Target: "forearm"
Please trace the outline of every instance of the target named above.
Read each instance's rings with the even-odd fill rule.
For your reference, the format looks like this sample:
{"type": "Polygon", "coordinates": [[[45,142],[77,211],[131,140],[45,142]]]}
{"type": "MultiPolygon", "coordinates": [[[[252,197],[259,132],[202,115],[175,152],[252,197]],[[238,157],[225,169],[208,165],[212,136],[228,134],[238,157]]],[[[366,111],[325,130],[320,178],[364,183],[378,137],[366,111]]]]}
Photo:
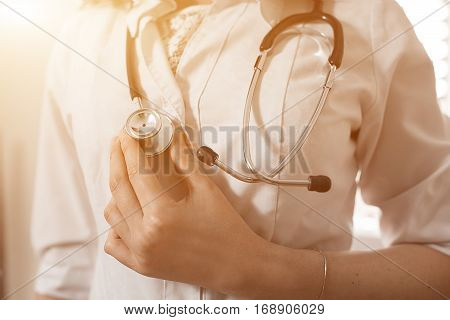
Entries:
{"type": "Polygon", "coordinates": [[[450,297],[450,257],[436,251],[426,246],[409,244],[411,245],[401,245],[382,250],[356,253],[335,253],[328,254],[328,274],[324,298],[335,299],[440,299],[450,297]]]}
{"type": "MultiPolygon", "coordinates": [[[[379,251],[357,252],[325,252],[327,259],[327,274],[323,299],[428,299],[445,298],[450,296],[450,258],[428,247],[419,245],[401,245],[379,251]]],[[[324,272],[324,262],[322,256],[317,252],[310,250],[297,250],[269,244],[264,250],[263,254],[256,254],[255,261],[246,263],[242,269],[246,275],[241,277],[241,281],[233,293],[244,298],[267,299],[318,299],[322,288],[324,272]]]]}
{"type": "Polygon", "coordinates": [[[42,294],[35,292],[33,295],[33,299],[36,300],[63,300],[61,299],[53,296],[45,295],[47,294],[42,294]]]}

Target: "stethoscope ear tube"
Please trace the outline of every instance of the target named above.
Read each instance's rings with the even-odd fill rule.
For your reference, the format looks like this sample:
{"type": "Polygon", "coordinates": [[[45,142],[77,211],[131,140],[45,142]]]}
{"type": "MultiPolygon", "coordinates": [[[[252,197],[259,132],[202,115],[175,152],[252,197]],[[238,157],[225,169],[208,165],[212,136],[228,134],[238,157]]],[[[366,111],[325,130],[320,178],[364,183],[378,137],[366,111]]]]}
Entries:
{"type": "Polygon", "coordinates": [[[329,58],[329,63],[339,69],[342,63],[344,52],[344,39],[343,28],[338,19],[331,15],[320,11],[314,11],[312,12],[293,15],[284,19],[271,29],[264,38],[260,46],[260,52],[267,52],[271,50],[274,45],[276,38],[282,33],[292,26],[302,23],[315,22],[320,21],[329,24],[333,30],[334,42],[333,50],[329,58]]]}
{"type": "MultiPolygon", "coordinates": [[[[319,101],[314,112],[301,136],[297,141],[295,145],[284,158],[281,162],[270,174],[266,174],[258,170],[254,164],[251,154],[249,136],[249,132],[250,118],[253,106],[254,95],[259,82],[260,75],[262,74],[268,53],[266,50],[257,58],[254,68],[254,72],[248,92],[244,110],[242,129],[243,130],[242,137],[243,158],[247,167],[252,173],[254,177],[252,182],[263,182],[275,185],[290,186],[300,186],[307,187],[309,191],[324,192],[330,191],[331,186],[331,182],[330,178],[323,176],[311,176],[306,180],[289,180],[275,179],[274,177],[282,171],[286,166],[301,149],[307,140],[319,117],[325,105],[334,82],[334,78],[336,70],[336,66],[330,65],[330,69],[324,83],[319,101]]],[[[227,172],[233,175],[233,170],[228,169],[227,172]]],[[[244,181],[243,179],[235,176],[238,179],[244,181]]],[[[246,181],[249,178],[244,176],[246,181]]]]}

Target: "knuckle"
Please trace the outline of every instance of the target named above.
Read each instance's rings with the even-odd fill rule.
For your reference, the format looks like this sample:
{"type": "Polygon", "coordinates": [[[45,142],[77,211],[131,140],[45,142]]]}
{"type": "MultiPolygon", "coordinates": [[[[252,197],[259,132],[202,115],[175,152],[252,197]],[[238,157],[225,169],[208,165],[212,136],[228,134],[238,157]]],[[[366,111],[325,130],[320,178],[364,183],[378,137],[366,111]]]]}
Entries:
{"type": "Polygon", "coordinates": [[[151,244],[159,241],[161,237],[161,233],[162,229],[159,224],[155,223],[149,226],[148,226],[144,229],[146,234],[146,238],[149,244],[151,244]]]}
{"type": "Polygon", "coordinates": [[[133,141],[123,130],[119,136],[119,140],[122,151],[124,154],[128,153],[131,147],[131,144],[133,141]]]}
{"type": "Polygon", "coordinates": [[[109,222],[110,222],[112,211],[111,205],[109,203],[106,208],[105,207],[103,215],[106,221],[109,222]]]}
{"type": "Polygon", "coordinates": [[[111,193],[113,193],[113,194],[118,190],[120,185],[123,178],[122,179],[121,175],[115,174],[111,174],[109,181],[109,185],[111,193]]]}
{"type": "Polygon", "coordinates": [[[119,186],[123,180],[125,174],[118,163],[117,158],[115,154],[117,152],[113,151],[112,152],[110,158],[110,162],[109,181],[109,185],[111,192],[114,192],[119,186]]]}
{"type": "Polygon", "coordinates": [[[134,235],[134,242],[133,240],[134,246],[134,251],[139,255],[145,256],[150,252],[152,247],[153,247],[153,242],[151,237],[148,237],[148,235],[145,231],[144,233],[139,233],[134,235]]]}
{"type": "Polygon", "coordinates": [[[160,241],[162,237],[162,228],[157,224],[153,224],[152,226],[148,226],[146,229],[147,237],[146,237],[148,242],[150,245],[156,243],[160,242],[160,241]]]}
{"type": "Polygon", "coordinates": [[[142,232],[136,234],[135,240],[138,250],[144,253],[148,252],[154,248],[161,242],[162,234],[162,229],[159,223],[146,224],[142,229],[142,232]]]}
{"type": "Polygon", "coordinates": [[[112,255],[113,250],[113,246],[110,240],[106,240],[105,244],[104,245],[104,252],[108,254],[108,255],[112,255]]]}
{"type": "Polygon", "coordinates": [[[137,163],[135,162],[131,162],[127,164],[127,170],[128,176],[130,180],[135,178],[138,175],[139,171],[139,167],[137,163]]]}

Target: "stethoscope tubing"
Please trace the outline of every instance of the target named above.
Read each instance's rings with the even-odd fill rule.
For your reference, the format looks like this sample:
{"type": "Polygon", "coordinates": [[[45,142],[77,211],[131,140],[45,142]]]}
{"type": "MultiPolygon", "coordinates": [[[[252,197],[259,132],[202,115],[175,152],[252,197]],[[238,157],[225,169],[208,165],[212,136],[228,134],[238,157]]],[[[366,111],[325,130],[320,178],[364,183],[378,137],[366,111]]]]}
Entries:
{"type": "MultiPolygon", "coordinates": [[[[307,187],[309,191],[326,192],[331,188],[331,180],[325,176],[311,176],[307,179],[287,180],[273,178],[281,172],[292,159],[303,147],[322,112],[334,83],[335,73],[342,63],[344,50],[343,29],[341,23],[333,16],[321,11],[321,1],[315,1],[314,11],[308,13],[298,14],[290,16],[284,19],[271,29],[264,38],[260,47],[260,53],[255,62],[253,75],[248,91],[244,109],[242,143],[244,163],[251,172],[251,176],[239,172],[226,165],[213,150],[205,146],[199,147],[195,153],[191,140],[187,139],[191,152],[201,161],[210,167],[215,166],[240,181],[248,183],[265,183],[282,186],[298,186],[307,187]],[[277,38],[289,28],[298,24],[318,21],[325,22],[332,27],[334,35],[334,44],[332,52],[328,60],[330,68],[325,80],[320,98],[315,110],[294,146],[276,168],[272,170],[267,174],[258,170],[254,164],[251,154],[249,138],[249,125],[255,91],[264,68],[267,57],[276,42],[277,38]]],[[[132,64],[132,59],[134,44],[134,39],[127,29],[127,45],[126,53],[127,73],[132,103],[137,103],[140,109],[144,109],[141,94],[137,91],[136,78],[132,64]]],[[[136,112],[128,118],[126,127],[128,134],[139,141],[140,137],[132,132],[129,127],[130,119],[136,112]]],[[[168,115],[172,126],[179,121],[168,115]]],[[[148,112],[164,112],[156,108],[148,108],[148,112]]],[[[188,137],[185,127],[180,123],[180,127],[188,137]]],[[[167,141],[172,144],[173,137],[167,141]]],[[[150,154],[147,156],[154,156],[158,154],[150,154]]],[[[170,144],[162,150],[169,148],[170,144]]],[[[141,137],[145,139],[150,137],[141,137]]]]}

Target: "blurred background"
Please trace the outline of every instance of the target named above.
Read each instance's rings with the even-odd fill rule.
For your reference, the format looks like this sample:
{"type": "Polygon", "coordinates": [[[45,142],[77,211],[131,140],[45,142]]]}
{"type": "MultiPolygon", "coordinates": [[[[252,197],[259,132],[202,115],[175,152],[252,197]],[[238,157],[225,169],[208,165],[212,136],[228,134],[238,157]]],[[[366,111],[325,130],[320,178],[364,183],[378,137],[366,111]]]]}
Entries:
{"type": "MultiPolygon", "coordinates": [[[[58,34],[65,17],[79,6],[80,0],[0,0],[0,151],[0,298],[25,283],[35,275],[35,258],[32,251],[29,236],[31,204],[35,166],[36,143],[46,66],[52,46],[55,40],[47,34],[58,34]]],[[[423,43],[434,63],[437,77],[437,91],[444,114],[450,115],[449,79],[450,59],[449,55],[450,7],[448,0],[398,0],[414,24],[420,21],[430,13],[447,3],[445,7],[416,27],[416,32],[423,43]]],[[[355,209],[356,213],[354,221],[356,236],[376,249],[381,246],[378,240],[379,228],[378,224],[379,214],[377,208],[366,206],[358,196],[355,209]]],[[[28,299],[32,297],[32,285],[28,285],[13,295],[9,299],[28,299]]],[[[355,241],[353,249],[366,249],[362,244],[355,241]]]]}

